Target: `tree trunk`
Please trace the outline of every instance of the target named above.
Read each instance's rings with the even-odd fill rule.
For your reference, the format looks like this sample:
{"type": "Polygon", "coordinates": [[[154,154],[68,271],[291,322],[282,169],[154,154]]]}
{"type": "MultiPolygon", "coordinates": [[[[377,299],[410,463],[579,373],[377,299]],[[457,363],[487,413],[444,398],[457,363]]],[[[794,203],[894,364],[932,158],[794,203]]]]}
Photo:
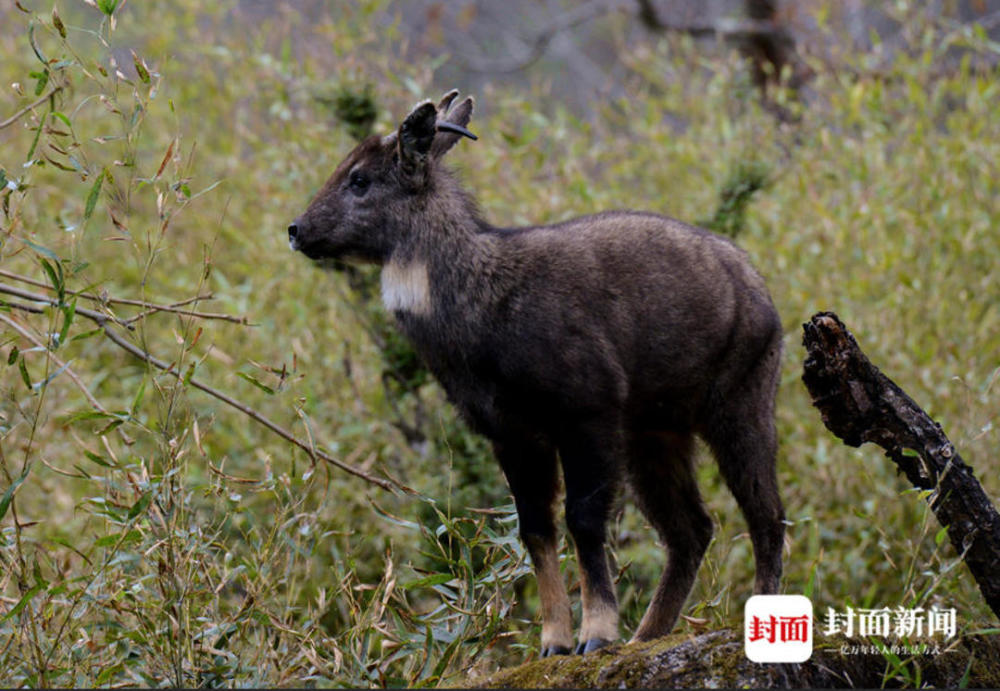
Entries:
{"type": "Polygon", "coordinates": [[[778,81],[785,66],[790,64],[794,69],[795,57],[794,39],[778,19],[777,0],[745,0],[746,15],[752,20],[770,23],[773,28],[769,31],[761,31],[745,36],[742,40],[742,51],[750,59],[753,70],[753,77],[757,86],[764,90],[767,84],[778,81]]]}
{"type": "Polygon", "coordinates": [[[904,392],[869,361],[850,332],[834,313],[817,313],[804,326],[803,343],[807,350],[803,379],[828,429],[847,444],[856,447],[867,441],[880,445],[914,486],[931,491],[928,501],[939,522],[946,528],[951,543],[966,562],[988,605],[1000,618],[1000,516],[973,473],[938,425],[904,392]],[[907,448],[917,454],[906,453],[907,448]]]}

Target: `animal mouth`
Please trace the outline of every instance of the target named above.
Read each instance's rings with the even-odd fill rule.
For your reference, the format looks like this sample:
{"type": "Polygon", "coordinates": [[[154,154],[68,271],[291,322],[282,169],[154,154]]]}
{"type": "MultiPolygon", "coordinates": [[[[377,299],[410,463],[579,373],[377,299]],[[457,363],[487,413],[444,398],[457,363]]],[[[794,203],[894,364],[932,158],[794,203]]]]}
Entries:
{"type": "Polygon", "coordinates": [[[326,256],[321,252],[314,246],[304,246],[302,247],[296,248],[310,259],[315,260],[323,259],[326,256]]]}
{"type": "Polygon", "coordinates": [[[322,260],[334,257],[333,253],[324,250],[323,243],[304,243],[298,238],[290,238],[289,242],[289,246],[291,250],[300,252],[310,259],[314,260],[322,260]]]}

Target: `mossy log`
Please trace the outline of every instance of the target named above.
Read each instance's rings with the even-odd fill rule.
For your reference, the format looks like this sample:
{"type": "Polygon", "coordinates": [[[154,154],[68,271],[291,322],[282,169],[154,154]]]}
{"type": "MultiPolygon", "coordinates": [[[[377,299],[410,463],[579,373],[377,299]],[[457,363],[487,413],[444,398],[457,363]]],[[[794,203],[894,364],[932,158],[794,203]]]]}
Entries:
{"type": "Polygon", "coordinates": [[[928,501],[939,522],[946,527],[950,541],[966,563],[990,608],[1000,618],[1000,516],[975,476],[943,431],[911,398],[869,361],[850,332],[834,313],[817,313],[804,326],[803,343],[807,350],[803,379],[828,429],[848,445],[856,447],[867,441],[879,444],[914,486],[929,491],[928,501]]]}
{"type": "Polygon", "coordinates": [[[621,644],[607,647],[582,656],[555,656],[531,662],[484,677],[467,677],[457,683],[462,688],[833,688],[857,687],[869,688],[914,686],[916,682],[936,687],[996,688],[1000,683],[1000,636],[972,635],[949,641],[946,648],[941,642],[929,641],[925,654],[914,655],[899,668],[889,664],[881,652],[858,649],[869,641],[838,636],[822,638],[809,661],[798,664],[760,664],[749,661],[745,655],[741,632],[722,630],[694,636],[674,635],[646,643],[621,644]]]}

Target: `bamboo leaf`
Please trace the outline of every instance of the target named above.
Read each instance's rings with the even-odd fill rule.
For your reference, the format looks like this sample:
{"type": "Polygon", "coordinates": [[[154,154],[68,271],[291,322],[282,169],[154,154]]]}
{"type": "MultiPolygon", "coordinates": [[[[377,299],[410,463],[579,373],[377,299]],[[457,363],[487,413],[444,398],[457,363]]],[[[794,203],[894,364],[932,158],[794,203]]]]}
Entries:
{"type": "Polygon", "coordinates": [[[40,258],[40,262],[45,272],[48,276],[51,284],[59,296],[60,302],[62,302],[65,295],[64,279],[60,261],[56,261],[52,264],[44,258],[40,258]]]}
{"type": "Polygon", "coordinates": [[[44,122],[44,117],[35,130],[35,135],[30,146],[25,160],[26,164],[33,160],[33,156],[37,147],[42,129],[42,125],[41,122],[44,122]]]}
{"type": "Polygon", "coordinates": [[[457,636],[446,648],[442,654],[432,673],[432,678],[440,678],[450,662],[458,646],[462,641],[462,636],[457,636]]]}
{"type": "Polygon", "coordinates": [[[119,0],[96,0],[96,3],[99,9],[107,16],[111,16],[117,7],[119,0]]]}
{"type": "Polygon", "coordinates": [[[100,548],[114,546],[120,537],[120,533],[114,533],[103,536],[94,541],[94,547],[100,548]]]}
{"type": "Polygon", "coordinates": [[[443,584],[453,579],[452,574],[436,573],[401,585],[401,587],[406,590],[443,584]]]}
{"type": "Polygon", "coordinates": [[[71,416],[66,420],[69,422],[76,422],[93,419],[118,419],[118,415],[96,411],[86,411],[78,413],[71,416]]]}
{"type": "Polygon", "coordinates": [[[127,516],[130,520],[135,518],[145,512],[151,502],[152,496],[151,490],[143,493],[140,497],[132,506],[129,510],[127,516]]]}
{"type": "Polygon", "coordinates": [[[96,432],[96,436],[103,436],[108,434],[115,429],[122,425],[126,420],[125,418],[116,418],[104,427],[96,432]]]}
{"type": "Polygon", "coordinates": [[[41,565],[36,559],[33,565],[33,575],[35,582],[35,584],[44,588],[49,585],[48,581],[43,577],[41,570],[41,565]]]}
{"type": "Polygon", "coordinates": [[[43,153],[43,156],[47,162],[53,165],[57,168],[64,171],[71,172],[75,172],[79,169],[71,166],[68,166],[58,161],[43,153]]]}
{"type": "Polygon", "coordinates": [[[0,498],[0,520],[4,517],[13,499],[14,495],[18,488],[25,480],[30,472],[31,466],[26,464],[20,476],[12,482],[12,483],[0,498]]]}
{"type": "Polygon", "coordinates": [[[18,602],[15,606],[0,619],[0,623],[4,622],[20,613],[34,597],[39,592],[44,588],[37,584],[31,587],[18,602]]]}
{"type": "Polygon", "coordinates": [[[32,242],[28,240],[23,240],[24,244],[40,254],[41,254],[55,262],[59,262],[58,256],[51,250],[45,247],[32,242]]]}
{"type": "Polygon", "coordinates": [[[114,464],[109,462],[101,456],[95,453],[85,449],[84,454],[88,459],[97,464],[104,467],[113,468],[118,467],[114,464]]]}
{"type": "MultiPolygon", "coordinates": [[[[116,674],[120,674],[124,668],[120,662],[103,669],[97,676],[95,686],[104,686],[108,685],[110,681],[116,674]]],[[[98,4],[102,4],[110,0],[98,0],[98,4]]],[[[106,13],[110,15],[110,11],[106,13]]]]}
{"type": "Polygon", "coordinates": [[[36,80],[35,95],[40,96],[48,82],[49,78],[49,69],[45,69],[41,72],[33,71],[28,75],[36,80]]]}
{"type": "Polygon", "coordinates": [[[33,390],[30,376],[27,370],[26,364],[23,355],[18,359],[18,366],[22,379],[26,386],[29,390],[33,390]]]}
{"type": "Polygon", "coordinates": [[[88,221],[93,213],[101,190],[102,184],[107,172],[105,167],[98,176],[87,197],[84,213],[84,222],[88,221]]]}
{"type": "Polygon", "coordinates": [[[35,25],[33,21],[29,26],[28,33],[29,42],[35,54],[39,61],[46,65],[48,64],[48,60],[41,51],[36,41],[34,33],[35,29],[35,25]]]}
{"type": "Polygon", "coordinates": [[[53,118],[57,118],[63,122],[66,126],[72,128],[72,124],[69,118],[63,113],[59,111],[52,111],[50,115],[53,118]]]}
{"type": "Polygon", "coordinates": [[[407,528],[420,530],[420,524],[390,514],[373,501],[370,503],[376,513],[392,523],[407,528]]]}
{"type": "Polygon", "coordinates": [[[130,410],[130,415],[135,416],[136,412],[144,397],[147,379],[144,377],[137,391],[132,403],[130,410]]]}
{"type": "Polygon", "coordinates": [[[270,395],[274,395],[276,390],[264,384],[250,374],[237,371],[236,375],[252,384],[270,395]]]}
{"type": "Polygon", "coordinates": [[[59,334],[58,344],[61,346],[62,344],[66,343],[69,330],[75,316],[77,301],[75,297],[71,302],[63,307],[62,310],[64,317],[63,324],[59,334]]]}
{"type": "Polygon", "coordinates": [[[142,82],[148,85],[151,81],[149,72],[143,60],[139,58],[137,54],[132,50],[133,63],[137,73],[142,82]]]}
{"type": "Polygon", "coordinates": [[[83,340],[92,337],[99,334],[103,332],[102,328],[98,327],[81,333],[76,334],[69,340],[74,341],[83,340]]]}

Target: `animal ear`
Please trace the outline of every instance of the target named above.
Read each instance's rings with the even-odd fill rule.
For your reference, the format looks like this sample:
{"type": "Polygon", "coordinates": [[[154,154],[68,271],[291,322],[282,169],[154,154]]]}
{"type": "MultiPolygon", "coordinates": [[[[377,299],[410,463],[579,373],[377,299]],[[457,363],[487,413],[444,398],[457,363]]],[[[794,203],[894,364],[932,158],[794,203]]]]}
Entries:
{"type": "Polygon", "coordinates": [[[464,136],[474,140],[478,138],[466,129],[474,109],[474,101],[472,97],[467,97],[456,106],[451,106],[458,94],[458,90],[453,90],[444,96],[438,108],[438,135],[433,141],[430,153],[433,158],[438,158],[446,153],[464,136]]]}
{"type": "Polygon", "coordinates": [[[399,160],[399,169],[404,179],[413,187],[421,187],[425,181],[428,164],[428,157],[437,129],[437,109],[429,100],[417,105],[404,120],[399,127],[397,138],[397,149],[399,160]]]}
{"type": "Polygon", "coordinates": [[[452,103],[459,93],[458,89],[453,89],[445,94],[444,94],[437,106],[438,113],[443,115],[447,113],[452,103]]]}
{"type": "Polygon", "coordinates": [[[473,106],[473,98],[467,98],[457,106],[451,107],[458,94],[456,90],[444,95],[437,109],[430,101],[425,101],[415,107],[399,127],[396,140],[400,172],[408,185],[415,188],[422,187],[426,181],[429,158],[438,158],[448,151],[463,136],[476,140],[476,136],[465,127],[471,117],[473,106]]]}

